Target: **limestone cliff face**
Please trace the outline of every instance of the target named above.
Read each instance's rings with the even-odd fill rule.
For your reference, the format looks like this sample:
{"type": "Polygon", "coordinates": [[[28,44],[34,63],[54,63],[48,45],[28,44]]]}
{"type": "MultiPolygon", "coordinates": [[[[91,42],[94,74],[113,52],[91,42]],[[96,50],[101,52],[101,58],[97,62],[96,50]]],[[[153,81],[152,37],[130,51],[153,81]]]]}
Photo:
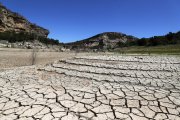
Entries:
{"type": "Polygon", "coordinates": [[[49,31],[48,30],[36,25],[31,23],[25,18],[17,13],[11,11],[7,9],[7,8],[0,4],[0,32],[10,31],[14,31],[18,33],[19,32],[24,32],[33,33],[39,36],[47,37],[49,33],[49,31]]]}

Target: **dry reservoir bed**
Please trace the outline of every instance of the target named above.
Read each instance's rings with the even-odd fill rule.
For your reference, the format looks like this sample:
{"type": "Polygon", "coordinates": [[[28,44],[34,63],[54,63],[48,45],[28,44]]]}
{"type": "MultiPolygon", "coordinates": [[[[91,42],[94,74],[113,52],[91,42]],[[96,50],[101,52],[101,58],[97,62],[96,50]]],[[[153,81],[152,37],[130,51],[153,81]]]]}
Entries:
{"type": "Polygon", "coordinates": [[[83,56],[65,60],[61,60],[45,66],[39,67],[35,66],[27,67],[21,67],[6,71],[0,73],[0,120],[12,120],[14,119],[29,120],[37,119],[42,120],[114,120],[146,120],[153,119],[160,120],[164,119],[171,120],[180,120],[180,57],[170,56],[130,56],[100,55],[98,56],[83,56]]]}

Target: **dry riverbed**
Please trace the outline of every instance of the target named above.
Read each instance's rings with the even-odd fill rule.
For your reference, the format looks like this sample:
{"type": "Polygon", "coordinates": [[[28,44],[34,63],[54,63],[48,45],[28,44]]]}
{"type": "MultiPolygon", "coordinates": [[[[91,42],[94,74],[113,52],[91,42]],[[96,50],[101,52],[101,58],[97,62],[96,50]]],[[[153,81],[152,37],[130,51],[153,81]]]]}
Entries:
{"type": "Polygon", "coordinates": [[[7,69],[9,69],[15,67],[26,66],[30,66],[34,63],[36,65],[43,65],[56,61],[56,60],[70,58],[79,55],[83,54],[85,53],[77,54],[73,52],[55,52],[51,51],[47,52],[39,51],[34,53],[33,50],[23,49],[14,49],[4,48],[0,48],[0,71],[7,69]],[[34,62],[33,61],[33,56],[35,57],[34,62]]]}
{"type": "Polygon", "coordinates": [[[51,59],[57,61],[49,65],[19,67],[9,70],[0,73],[0,120],[14,120],[18,119],[25,120],[31,120],[35,119],[44,120],[120,120],[146,120],[153,119],[160,120],[164,119],[171,120],[180,120],[180,58],[175,56],[142,56],[136,55],[132,56],[110,55],[84,55],[73,56],[66,58],[64,57],[51,59]]]}

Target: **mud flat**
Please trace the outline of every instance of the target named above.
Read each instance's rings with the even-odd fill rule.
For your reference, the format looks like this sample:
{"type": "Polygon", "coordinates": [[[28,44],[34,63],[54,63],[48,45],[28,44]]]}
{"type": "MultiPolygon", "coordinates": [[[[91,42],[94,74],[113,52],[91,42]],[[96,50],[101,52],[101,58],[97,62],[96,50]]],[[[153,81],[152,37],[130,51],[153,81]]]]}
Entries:
{"type": "MultiPolygon", "coordinates": [[[[37,52],[33,52],[33,50],[31,49],[25,49],[7,48],[0,48],[0,71],[2,71],[11,68],[16,67],[27,66],[31,66],[33,64],[38,65],[42,65],[47,64],[60,59],[70,58],[79,55],[85,55],[85,53],[77,53],[79,54],[72,52],[57,52],[49,50],[34,50],[37,52]],[[34,55],[35,59],[33,58],[34,55]],[[32,62],[33,60],[34,59],[34,62],[32,62]]],[[[86,54],[88,54],[87,52],[86,54]]]]}
{"type": "Polygon", "coordinates": [[[172,56],[140,56],[132,55],[134,56],[106,55],[94,55],[90,56],[85,55],[83,56],[77,56],[66,59],[62,59],[51,64],[41,66],[17,67],[12,70],[8,70],[0,73],[0,120],[11,120],[15,119],[26,120],[31,120],[35,119],[44,120],[120,120],[147,120],[151,119],[160,120],[164,119],[171,120],[180,120],[180,57],[172,56]]]}

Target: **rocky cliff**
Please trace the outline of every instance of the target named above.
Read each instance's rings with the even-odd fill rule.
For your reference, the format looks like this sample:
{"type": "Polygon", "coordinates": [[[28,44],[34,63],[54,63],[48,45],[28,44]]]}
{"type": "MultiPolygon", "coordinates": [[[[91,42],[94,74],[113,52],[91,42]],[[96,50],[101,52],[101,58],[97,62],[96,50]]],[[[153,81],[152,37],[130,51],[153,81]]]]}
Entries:
{"type": "Polygon", "coordinates": [[[49,33],[49,31],[48,30],[36,25],[31,23],[25,18],[17,13],[13,12],[9,10],[1,4],[0,5],[0,32],[10,31],[14,31],[18,33],[21,32],[33,33],[39,36],[47,37],[49,33]]]}

